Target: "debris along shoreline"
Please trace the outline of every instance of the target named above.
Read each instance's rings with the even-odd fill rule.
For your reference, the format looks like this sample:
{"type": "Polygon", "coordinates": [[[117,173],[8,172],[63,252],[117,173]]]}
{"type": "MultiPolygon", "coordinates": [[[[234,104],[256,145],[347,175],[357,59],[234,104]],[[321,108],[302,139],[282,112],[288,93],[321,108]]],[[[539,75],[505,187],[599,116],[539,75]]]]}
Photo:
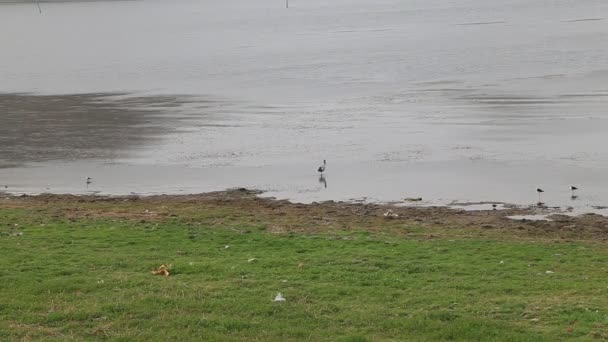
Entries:
{"type": "Polygon", "coordinates": [[[465,235],[474,233],[484,235],[503,234],[529,238],[540,237],[575,240],[608,240],[608,217],[595,214],[585,214],[577,216],[569,216],[545,208],[506,206],[500,210],[470,210],[440,206],[401,206],[393,204],[340,202],[330,201],[303,204],[259,196],[263,191],[240,188],[222,191],[188,195],[116,196],[70,195],[46,194],[17,196],[4,193],[0,201],[0,208],[35,208],[60,209],[60,214],[74,218],[92,218],[101,217],[155,221],[173,217],[188,217],[207,208],[229,208],[236,211],[240,216],[249,216],[252,221],[263,222],[268,225],[268,230],[274,233],[344,231],[354,230],[387,231],[407,234],[410,226],[423,228],[431,234],[440,230],[442,235],[465,235]],[[525,218],[544,215],[547,220],[525,218]]]}

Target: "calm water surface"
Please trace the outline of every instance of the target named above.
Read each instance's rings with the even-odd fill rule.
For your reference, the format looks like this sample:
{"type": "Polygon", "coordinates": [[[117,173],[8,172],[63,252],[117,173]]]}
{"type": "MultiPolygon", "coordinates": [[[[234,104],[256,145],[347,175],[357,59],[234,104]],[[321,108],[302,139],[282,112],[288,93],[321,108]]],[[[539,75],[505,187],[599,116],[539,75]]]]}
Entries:
{"type": "Polygon", "coordinates": [[[42,14],[31,4],[0,4],[0,183],[17,192],[188,193],[242,186],[269,190],[270,195],[301,201],[360,199],[389,201],[422,196],[427,203],[448,203],[452,201],[502,201],[523,204],[537,202],[535,187],[544,187],[546,204],[584,209],[608,204],[608,3],[602,0],[569,1],[561,0],[292,0],[287,10],[282,1],[145,0],[141,1],[43,4],[42,14]],[[315,170],[324,158],[328,160],[326,178],[320,180],[315,170]],[[571,200],[568,185],[580,186],[579,198],[571,200]],[[87,188],[84,179],[87,175],[95,179],[87,188]]]}

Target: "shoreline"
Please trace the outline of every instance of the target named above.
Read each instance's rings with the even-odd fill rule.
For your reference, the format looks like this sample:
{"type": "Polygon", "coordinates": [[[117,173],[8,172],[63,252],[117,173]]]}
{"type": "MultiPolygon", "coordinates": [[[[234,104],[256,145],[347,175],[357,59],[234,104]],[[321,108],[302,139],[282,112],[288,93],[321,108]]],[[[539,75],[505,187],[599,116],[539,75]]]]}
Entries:
{"type": "MultiPolygon", "coordinates": [[[[0,186],[19,193],[95,193],[113,195],[144,194],[181,194],[217,191],[232,187],[243,187],[269,190],[268,195],[305,203],[328,200],[400,201],[405,197],[423,197],[426,205],[449,205],[453,202],[496,201],[526,206],[537,202],[537,187],[545,189],[542,200],[548,205],[579,213],[592,212],[608,216],[608,211],[598,209],[607,206],[608,190],[604,185],[608,165],[602,151],[573,145],[564,153],[541,152],[530,148],[515,151],[506,144],[489,144],[480,140],[419,139],[418,135],[428,131],[430,137],[435,135],[437,127],[432,115],[420,121],[392,114],[386,118],[407,126],[417,134],[401,136],[389,126],[383,125],[372,130],[364,129],[370,117],[361,112],[352,118],[343,117],[335,107],[317,128],[308,125],[315,122],[318,108],[285,104],[267,105],[219,95],[182,95],[178,92],[168,93],[109,92],[103,93],[48,95],[20,93],[0,94],[0,105],[8,114],[0,117],[0,135],[5,143],[0,145],[0,186]],[[335,132],[352,120],[358,121],[349,130],[363,129],[364,135],[352,142],[346,133],[337,141],[330,141],[334,134],[323,134],[321,139],[311,138],[320,132],[335,132]],[[319,160],[328,159],[326,176],[320,178],[316,172],[319,160]],[[368,144],[378,136],[386,136],[386,144],[368,144]],[[569,188],[573,184],[581,189],[574,198],[569,188]],[[82,181],[87,176],[95,180],[90,186],[82,181]],[[243,136],[243,142],[232,141],[232,136],[243,136]],[[294,134],[293,127],[304,127],[294,134]],[[305,152],[293,154],[305,146],[305,152]]],[[[467,125],[448,126],[459,132],[467,125]]],[[[508,129],[508,124],[499,123],[497,129],[508,129]]],[[[557,145],[547,140],[547,147],[557,145]]]]}
{"type": "Polygon", "coordinates": [[[269,222],[269,231],[276,233],[286,233],[297,232],[314,233],[330,231],[349,231],[353,226],[363,224],[366,230],[400,232],[403,227],[414,226],[424,228],[428,233],[428,238],[436,238],[435,234],[448,228],[453,233],[460,236],[487,236],[506,235],[520,239],[542,239],[571,241],[582,240],[608,241],[608,217],[592,213],[571,216],[550,208],[506,206],[498,210],[469,210],[462,207],[438,206],[404,206],[391,203],[363,203],[340,201],[328,201],[305,204],[261,196],[263,191],[240,188],[221,191],[184,195],[117,196],[56,194],[14,195],[1,191],[0,208],[50,209],[57,208],[62,215],[75,218],[103,217],[149,221],[156,221],[177,215],[182,211],[201,210],[208,208],[227,208],[252,217],[252,220],[263,220],[269,222]]]}

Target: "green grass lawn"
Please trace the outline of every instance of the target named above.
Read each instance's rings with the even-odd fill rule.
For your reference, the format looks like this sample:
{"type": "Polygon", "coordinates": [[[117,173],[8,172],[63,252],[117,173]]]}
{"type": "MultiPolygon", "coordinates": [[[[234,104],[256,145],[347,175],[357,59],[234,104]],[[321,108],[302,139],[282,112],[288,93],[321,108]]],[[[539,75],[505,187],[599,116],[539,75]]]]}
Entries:
{"type": "MultiPolygon", "coordinates": [[[[68,340],[179,341],[193,340],[218,341],[276,341],[299,340],[322,341],[448,341],[509,341],[608,340],[608,306],[607,249],[604,243],[537,241],[506,238],[456,237],[423,239],[414,235],[380,232],[370,233],[354,224],[349,231],[318,233],[271,233],[264,221],[236,217],[230,208],[208,209],[197,217],[168,217],[153,221],[96,217],[69,218],[49,210],[25,208],[0,208],[0,340],[68,340]],[[161,264],[172,265],[170,277],[153,276],[150,271],[161,264]],[[284,294],[286,302],[272,302],[278,291],[284,294]]],[[[402,228],[412,232],[422,228],[409,226],[402,228]]]]}

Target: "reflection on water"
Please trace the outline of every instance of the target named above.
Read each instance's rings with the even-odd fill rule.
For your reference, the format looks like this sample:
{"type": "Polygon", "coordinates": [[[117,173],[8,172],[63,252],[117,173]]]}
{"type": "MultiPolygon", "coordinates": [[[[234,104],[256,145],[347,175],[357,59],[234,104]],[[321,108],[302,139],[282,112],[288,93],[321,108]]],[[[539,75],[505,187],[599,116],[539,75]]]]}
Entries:
{"type": "Polygon", "coordinates": [[[179,127],[179,116],[168,116],[166,109],[192,102],[191,98],[170,96],[140,97],[126,97],[122,94],[86,94],[41,96],[28,94],[0,94],[0,167],[16,166],[28,162],[39,162],[55,160],[102,159],[119,158],[130,150],[149,144],[161,138],[162,134],[173,131],[179,127]]]}
{"type": "Polygon", "coordinates": [[[326,190],[327,187],[327,181],[325,176],[324,175],[320,175],[319,179],[318,180],[319,183],[323,185],[326,190]]]}

